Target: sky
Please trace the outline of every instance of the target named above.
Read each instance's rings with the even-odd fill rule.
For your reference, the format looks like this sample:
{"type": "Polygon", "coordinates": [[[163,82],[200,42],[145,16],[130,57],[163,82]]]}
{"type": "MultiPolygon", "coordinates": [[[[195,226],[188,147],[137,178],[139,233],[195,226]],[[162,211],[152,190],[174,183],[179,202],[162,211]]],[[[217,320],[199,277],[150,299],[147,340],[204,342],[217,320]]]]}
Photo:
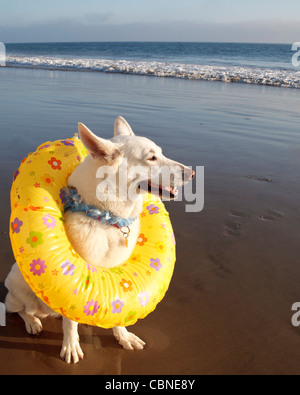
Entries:
{"type": "Polygon", "coordinates": [[[198,41],[282,43],[291,43],[300,41],[300,0],[104,0],[0,0],[0,42],[8,43],[15,42],[100,41],[198,41]]]}

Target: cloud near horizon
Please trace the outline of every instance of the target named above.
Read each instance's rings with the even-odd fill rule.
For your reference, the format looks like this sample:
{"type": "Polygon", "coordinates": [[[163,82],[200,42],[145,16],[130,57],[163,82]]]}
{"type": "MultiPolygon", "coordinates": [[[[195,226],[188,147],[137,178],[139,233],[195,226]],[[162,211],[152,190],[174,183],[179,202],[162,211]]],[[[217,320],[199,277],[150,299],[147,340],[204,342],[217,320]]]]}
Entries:
{"type": "Polygon", "coordinates": [[[62,18],[38,24],[23,26],[0,26],[0,41],[5,43],[24,42],[104,41],[173,41],[212,42],[246,42],[269,43],[292,43],[300,40],[300,36],[296,34],[299,29],[299,22],[295,20],[264,19],[231,23],[220,23],[196,22],[181,20],[164,22],[146,23],[141,22],[118,24],[110,23],[114,13],[101,13],[95,14],[91,13],[84,15],[79,19],[62,18]]]}

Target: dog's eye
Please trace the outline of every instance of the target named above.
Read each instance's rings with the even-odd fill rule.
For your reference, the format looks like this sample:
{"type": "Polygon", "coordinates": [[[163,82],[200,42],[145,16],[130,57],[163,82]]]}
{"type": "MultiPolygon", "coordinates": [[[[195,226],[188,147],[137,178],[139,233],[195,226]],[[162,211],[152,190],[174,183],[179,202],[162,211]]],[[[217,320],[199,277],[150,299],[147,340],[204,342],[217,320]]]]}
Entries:
{"type": "Polygon", "coordinates": [[[157,157],[155,156],[153,156],[148,159],[148,160],[152,162],[157,161],[157,157]]]}

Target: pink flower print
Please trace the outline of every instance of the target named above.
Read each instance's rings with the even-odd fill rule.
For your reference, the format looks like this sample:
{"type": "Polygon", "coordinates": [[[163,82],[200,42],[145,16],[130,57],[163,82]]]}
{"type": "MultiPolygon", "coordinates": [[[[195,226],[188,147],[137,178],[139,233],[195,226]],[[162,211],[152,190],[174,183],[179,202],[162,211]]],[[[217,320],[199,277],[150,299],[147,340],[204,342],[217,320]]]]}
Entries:
{"type": "Polygon", "coordinates": [[[52,229],[56,227],[56,220],[50,215],[45,215],[43,218],[43,223],[48,229],[52,229]]]}
{"type": "Polygon", "coordinates": [[[73,295],[77,296],[78,294],[78,289],[74,289],[73,291],[73,295]]]}
{"type": "Polygon", "coordinates": [[[20,233],[20,230],[23,224],[23,222],[21,221],[16,217],[12,223],[11,222],[11,226],[13,234],[16,233],[20,233]]]}
{"type": "Polygon", "coordinates": [[[148,210],[150,215],[157,214],[159,213],[159,207],[158,207],[153,204],[150,205],[145,208],[148,210]]]}
{"type": "Polygon", "coordinates": [[[67,260],[68,261],[66,261],[60,265],[63,270],[62,274],[65,275],[74,275],[75,266],[72,264],[71,263],[71,262],[67,260]]]}
{"type": "Polygon", "coordinates": [[[144,307],[149,303],[150,297],[148,292],[146,291],[138,295],[140,305],[143,307],[144,307]]]}
{"type": "Polygon", "coordinates": [[[150,259],[150,267],[156,270],[157,271],[159,271],[162,267],[162,263],[161,265],[160,259],[150,259]]]}
{"type": "Polygon", "coordinates": [[[175,246],[176,244],[176,242],[175,235],[173,232],[172,237],[172,241],[175,246]]]}
{"type": "Polygon", "coordinates": [[[112,312],[113,314],[118,313],[118,314],[121,313],[124,306],[124,303],[119,299],[117,299],[111,303],[112,308],[112,312]]]}
{"type": "Polygon", "coordinates": [[[23,254],[25,249],[23,248],[25,247],[20,247],[19,249],[19,253],[23,254]]]}
{"type": "Polygon", "coordinates": [[[92,301],[88,301],[86,305],[84,307],[84,314],[86,314],[88,316],[92,316],[98,313],[98,311],[100,308],[100,307],[97,301],[91,300],[92,301]]]}
{"type": "Polygon", "coordinates": [[[87,270],[94,272],[97,272],[98,271],[95,267],[90,264],[86,262],[87,268],[87,270]]]}
{"type": "Polygon", "coordinates": [[[42,261],[39,257],[37,260],[33,260],[31,264],[30,265],[30,270],[33,274],[35,276],[40,276],[45,273],[45,269],[48,267],[45,265],[45,261],[42,261]]]}

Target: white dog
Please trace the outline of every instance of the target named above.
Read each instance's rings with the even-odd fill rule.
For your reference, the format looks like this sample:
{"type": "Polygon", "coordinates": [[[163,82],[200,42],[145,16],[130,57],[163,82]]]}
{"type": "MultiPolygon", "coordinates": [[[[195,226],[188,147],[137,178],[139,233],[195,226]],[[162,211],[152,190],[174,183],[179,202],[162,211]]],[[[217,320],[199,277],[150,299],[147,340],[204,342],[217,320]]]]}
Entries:
{"type": "MultiPolygon", "coordinates": [[[[166,158],[159,147],[147,138],[135,136],[130,126],[122,117],[118,117],[115,122],[114,138],[107,140],[96,137],[84,124],[79,124],[79,130],[80,138],[90,154],[86,158],[75,170],[68,179],[68,186],[75,188],[85,204],[94,206],[100,209],[108,211],[121,218],[136,218],[130,226],[130,234],[113,226],[108,226],[92,219],[82,212],[67,211],[65,217],[65,226],[67,234],[74,248],[85,261],[102,268],[109,268],[119,265],[129,258],[136,244],[139,233],[139,215],[142,210],[142,196],[137,192],[142,179],[158,191],[168,193],[171,198],[176,197],[177,191],[176,187],[181,186],[193,178],[195,173],[190,168],[166,158]],[[172,169],[172,179],[167,182],[158,181],[160,170],[164,168],[172,169]],[[101,170],[108,167],[115,180],[115,188],[110,189],[109,180],[101,170]],[[98,186],[105,183],[108,193],[106,199],[99,199],[98,186]],[[124,159],[129,170],[124,176],[124,159]],[[144,175],[138,177],[136,172],[131,170],[138,167],[138,173],[144,175]],[[153,174],[157,177],[154,183],[153,174]]],[[[33,293],[23,278],[18,266],[14,264],[5,282],[8,292],[5,303],[8,312],[17,312],[24,319],[27,332],[31,335],[38,335],[42,329],[40,318],[57,315],[33,293]]],[[[63,343],[60,356],[69,364],[72,360],[75,364],[84,357],[80,346],[77,329],[78,324],[63,317],[63,343]]],[[[129,350],[142,349],[146,343],[123,327],[114,327],[113,332],[120,345],[129,350]]]]}

